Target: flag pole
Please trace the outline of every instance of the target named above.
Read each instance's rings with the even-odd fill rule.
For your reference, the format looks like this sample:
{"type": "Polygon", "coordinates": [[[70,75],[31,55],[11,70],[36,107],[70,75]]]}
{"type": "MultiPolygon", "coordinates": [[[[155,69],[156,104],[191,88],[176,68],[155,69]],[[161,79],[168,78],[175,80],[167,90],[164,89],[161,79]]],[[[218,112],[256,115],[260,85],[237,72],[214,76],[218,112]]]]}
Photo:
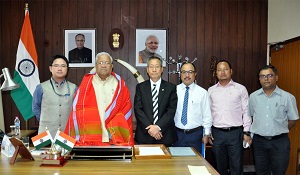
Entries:
{"type": "MultiPolygon", "coordinates": [[[[28,130],[29,128],[29,124],[28,120],[25,120],[25,129],[28,130]]],[[[28,3],[25,3],[25,8],[24,9],[26,14],[26,10],[29,10],[29,6],[28,3]]]]}

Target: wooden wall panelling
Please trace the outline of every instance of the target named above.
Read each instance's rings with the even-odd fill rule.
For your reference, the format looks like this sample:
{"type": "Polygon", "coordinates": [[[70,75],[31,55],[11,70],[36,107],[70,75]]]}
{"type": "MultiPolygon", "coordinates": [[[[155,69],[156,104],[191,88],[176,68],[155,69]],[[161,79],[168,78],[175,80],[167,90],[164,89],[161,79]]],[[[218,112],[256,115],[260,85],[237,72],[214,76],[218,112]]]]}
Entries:
{"type": "Polygon", "coordinates": [[[246,12],[245,14],[246,8],[246,2],[242,1],[238,1],[237,24],[238,22],[237,29],[237,51],[236,66],[236,70],[233,70],[234,78],[241,83],[241,82],[245,82],[245,76],[246,72],[245,69],[241,69],[239,68],[244,67],[246,66],[245,61],[246,63],[245,46],[245,41],[246,35],[245,37],[246,31],[246,12]],[[240,72],[237,72],[238,69],[240,69],[240,72]]]}
{"type": "Polygon", "coordinates": [[[221,50],[222,52],[222,37],[223,35],[222,30],[224,26],[223,26],[222,22],[224,21],[223,18],[222,3],[214,3],[214,9],[221,9],[219,10],[215,10],[213,14],[214,18],[213,23],[213,43],[213,48],[212,48],[214,51],[210,57],[206,59],[210,59],[214,56],[218,58],[219,59],[228,59],[227,56],[223,55],[222,56],[221,50]]]}
{"type": "MultiPolygon", "coordinates": [[[[184,61],[184,58],[189,55],[187,55],[188,48],[186,46],[187,40],[192,38],[189,38],[191,37],[187,35],[187,28],[189,28],[191,24],[187,24],[187,1],[178,1],[176,6],[181,8],[175,8],[177,11],[177,17],[176,15],[177,21],[177,31],[175,37],[177,37],[177,50],[176,48],[177,54],[173,56],[172,57],[176,60],[178,60],[178,55],[182,55],[182,61],[184,61]]],[[[178,75],[176,76],[177,80],[173,83],[177,84],[181,83],[179,82],[178,75]]],[[[193,11],[193,9],[189,9],[192,11],[193,11]]]]}
{"type": "Polygon", "coordinates": [[[195,64],[197,68],[197,78],[196,76],[197,83],[198,85],[203,86],[204,82],[204,64],[206,39],[205,27],[206,14],[205,1],[197,1],[197,3],[194,8],[198,9],[195,11],[196,15],[196,26],[195,24],[196,30],[196,39],[195,37],[196,53],[197,60],[195,63],[195,64]]]}
{"type": "MultiPolygon", "coordinates": [[[[12,55],[8,57],[9,53],[13,51],[14,49],[16,50],[18,44],[19,38],[17,38],[13,37],[12,33],[9,33],[17,30],[17,28],[21,28],[22,25],[16,24],[14,28],[11,28],[11,25],[6,24],[8,23],[10,24],[14,22],[12,21],[6,21],[8,20],[10,15],[11,15],[18,10],[18,6],[17,6],[13,8],[13,3],[9,2],[6,2],[4,7],[0,5],[1,13],[1,22],[0,20],[1,25],[0,29],[1,33],[0,38],[1,39],[0,50],[1,55],[0,58],[1,67],[0,68],[0,74],[2,74],[2,70],[5,66],[6,67],[8,68],[12,76],[13,76],[14,68],[15,68],[15,64],[9,64],[9,62],[16,62],[16,57],[12,55]],[[9,8],[12,10],[9,12],[5,13],[5,8],[9,8]],[[16,42],[18,43],[13,43],[16,42]]],[[[14,115],[18,115],[18,113],[12,111],[16,111],[16,107],[12,106],[13,101],[10,97],[10,92],[8,91],[3,91],[2,94],[2,100],[5,124],[8,125],[12,124],[13,122],[14,115]]],[[[1,86],[4,80],[3,78],[0,79],[1,84],[1,86]]],[[[19,15],[14,15],[17,16],[21,16],[19,15]]],[[[24,17],[24,12],[23,15],[24,17]]]]}
{"type": "MultiPolygon", "coordinates": [[[[300,59],[300,51],[299,53],[300,45],[300,40],[292,42],[288,42],[284,44],[284,48],[277,51],[275,50],[271,50],[271,64],[277,68],[278,72],[278,80],[277,85],[284,90],[289,92],[296,97],[298,110],[300,109],[300,104],[298,99],[300,99],[300,95],[299,91],[300,83],[299,84],[300,77],[298,73],[298,69],[300,64],[299,57],[300,59]]],[[[300,140],[299,135],[300,125],[299,120],[294,127],[290,131],[289,136],[291,144],[290,153],[290,160],[288,169],[286,174],[296,174],[297,160],[297,150],[300,146],[300,140]]]]}
{"type": "Polygon", "coordinates": [[[193,61],[196,56],[197,51],[196,50],[196,44],[195,45],[196,33],[197,28],[195,27],[191,27],[189,26],[194,26],[196,22],[196,14],[197,16],[196,10],[198,9],[194,8],[196,6],[197,2],[193,1],[186,1],[186,23],[186,34],[185,46],[187,49],[186,54],[185,52],[184,57],[188,57],[189,58],[189,62],[193,61]]]}
{"type": "MultiPolygon", "coordinates": [[[[221,35],[220,39],[221,45],[220,51],[221,51],[220,55],[222,59],[225,59],[233,63],[232,60],[234,59],[230,57],[229,52],[229,47],[231,47],[231,43],[230,32],[236,25],[236,24],[231,23],[229,16],[229,2],[227,1],[222,1],[221,4],[220,10],[222,13],[220,22],[221,30],[221,35]]],[[[234,2],[235,1],[231,1],[232,5],[234,2]]],[[[218,10],[217,8],[216,10],[218,10]]]]}
{"type": "MultiPolygon", "coordinates": [[[[254,68],[255,63],[254,62],[253,58],[254,58],[252,47],[253,43],[252,36],[253,38],[252,32],[253,34],[253,27],[252,29],[253,23],[253,18],[252,20],[253,14],[253,10],[254,6],[253,5],[253,1],[246,1],[245,20],[245,34],[244,32],[245,37],[245,41],[244,48],[245,48],[244,53],[245,54],[244,57],[245,63],[244,67],[243,67],[246,73],[244,74],[246,82],[245,80],[244,84],[247,88],[249,94],[256,90],[256,89],[252,87],[256,84],[256,87],[258,87],[257,68],[254,68]],[[250,72],[254,72],[255,73],[250,73],[250,72]],[[253,74],[255,75],[257,76],[253,76],[253,74]]],[[[257,61],[256,58],[255,61],[257,61]]]]}
{"type": "MultiPolygon", "coordinates": [[[[171,1],[169,4],[169,9],[168,7],[169,12],[168,19],[169,22],[168,27],[168,49],[169,53],[168,56],[174,58],[172,59],[177,59],[178,52],[177,51],[178,46],[177,45],[178,41],[177,40],[177,30],[178,26],[177,22],[178,22],[177,18],[178,12],[176,9],[177,5],[177,1],[171,1]]],[[[176,74],[170,74],[169,77],[169,81],[170,81],[176,84],[178,79],[178,75],[176,74]]],[[[171,71],[176,70],[176,66],[172,64],[170,65],[168,65],[169,71],[171,71]]]]}
{"type": "MultiPolygon", "coordinates": [[[[238,69],[238,65],[237,63],[239,58],[237,57],[238,49],[237,43],[238,41],[238,18],[238,10],[239,6],[238,1],[231,1],[228,4],[227,10],[231,12],[229,13],[228,14],[228,20],[229,18],[228,27],[228,45],[229,43],[228,52],[228,59],[229,57],[232,61],[231,62],[233,67],[232,67],[233,69],[238,71],[237,74],[243,73],[243,71],[242,69],[238,69]]],[[[239,83],[243,83],[235,75],[234,77],[239,83]]]]}
{"type": "Polygon", "coordinates": [[[202,73],[200,70],[202,76],[200,76],[197,78],[198,84],[199,85],[204,88],[207,89],[209,88],[210,77],[208,76],[204,76],[207,74],[205,73],[210,71],[209,66],[211,64],[206,64],[208,58],[210,62],[211,57],[214,55],[214,51],[212,50],[213,46],[213,41],[214,35],[213,31],[214,27],[214,23],[215,19],[214,13],[216,9],[214,7],[214,3],[218,3],[217,2],[211,1],[205,1],[204,6],[205,4],[204,11],[205,11],[203,24],[204,26],[204,36],[204,53],[201,59],[202,59],[201,62],[197,63],[198,64],[202,64],[200,65],[202,68],[202,73]]]}

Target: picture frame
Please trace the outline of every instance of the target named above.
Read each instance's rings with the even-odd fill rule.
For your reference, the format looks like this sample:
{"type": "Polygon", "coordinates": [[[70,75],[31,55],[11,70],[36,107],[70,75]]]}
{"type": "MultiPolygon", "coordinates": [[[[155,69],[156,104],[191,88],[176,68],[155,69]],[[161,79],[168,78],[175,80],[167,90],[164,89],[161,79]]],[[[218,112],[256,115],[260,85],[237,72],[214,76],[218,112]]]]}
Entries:
{"type": "Polygon", "coordinates": [[[69,62],[69,67],[94,67],[95,65],[96,42],[95,44],[96,37],[96,29],[65,29],[64,32],[65,43],[64,46],[64,52],[69,62]],[[78,34],[80,35],[77,40],[75,38],[78,34]],[[83,51],[82,49],[77,49],[77,47],[83,47],[83,51]]]}
{"type": "Polygon", "coordinates": [[[147,60],[146,56],[147,54],[146,47],[147,47],[145,42],[148,36],[152,35],[156,36],[159,42],[158,43],[158,47],[155,52],[157,54],[162,58],[163,67],[166,67],[166,61],[165,61],[167,57],[167,30],[165,29],[136,29],[136,66],[139,67],[146,67],[147,65],[147,60]]]}

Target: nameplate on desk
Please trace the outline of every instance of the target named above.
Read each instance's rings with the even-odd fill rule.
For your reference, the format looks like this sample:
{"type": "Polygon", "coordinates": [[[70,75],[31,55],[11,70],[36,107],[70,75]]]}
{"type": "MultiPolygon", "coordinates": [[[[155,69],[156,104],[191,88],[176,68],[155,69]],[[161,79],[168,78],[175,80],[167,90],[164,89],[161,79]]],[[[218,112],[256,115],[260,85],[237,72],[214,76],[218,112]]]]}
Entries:
{"type": "Polygon", "coordinates": [[[131,146],[75,146],[70,153],[71,160],[72,159],[91,160],[132,160],[133,150],[131,146]]]}
{"type": "Polygon", "coordinates": [[[172,156],[196,156],[196,154],[191,147],[169,147],[170,152],[172,156]]]}

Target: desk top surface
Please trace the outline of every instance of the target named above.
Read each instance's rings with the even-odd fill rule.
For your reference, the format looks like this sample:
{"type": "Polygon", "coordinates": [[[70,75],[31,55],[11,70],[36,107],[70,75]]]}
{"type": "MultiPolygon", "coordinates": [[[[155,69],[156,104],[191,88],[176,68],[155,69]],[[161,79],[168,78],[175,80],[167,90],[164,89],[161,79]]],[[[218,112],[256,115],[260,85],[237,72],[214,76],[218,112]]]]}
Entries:
{"type": "Polygon", "coordinates": [[[46,174],[54,174],[58,175],[63,174],[63,175],[68,174],[76,175],[77,174],[119,174],[176,174],[181,175],[190,174],[188,167],[188,165],[199,166],[205,166],[209,172],[213,175],[218,175],[217,171],[201,156],[181,157],[173,157],[170,159],[152,159],[138,160],[134,159],[125,161],[110,161],[80,160],[70,160],[62,167],[40,167],[42,160],[35,157],[35,161],[24,159],[18,157],[14,165],[10,165],[10,158],[5,157],[4,155],[0,154],[0,174],[12,174],[16,175],[21,174],[23,175],[24,173],[28,175],[33,174],[37,174],[41,175],[46,174]]]}
{"type": "MultiPolygon", "coordinates": [[[[20,131],[21,135],[22,136],[12,136],[14,137],[18,137],[21,138],[19,137],[31,136],[36,133],[38,132],[35,130],[22,130],[20,131]]],[[[11,132],[7,134],[10,136],[13,134],[11,132]]]]}

